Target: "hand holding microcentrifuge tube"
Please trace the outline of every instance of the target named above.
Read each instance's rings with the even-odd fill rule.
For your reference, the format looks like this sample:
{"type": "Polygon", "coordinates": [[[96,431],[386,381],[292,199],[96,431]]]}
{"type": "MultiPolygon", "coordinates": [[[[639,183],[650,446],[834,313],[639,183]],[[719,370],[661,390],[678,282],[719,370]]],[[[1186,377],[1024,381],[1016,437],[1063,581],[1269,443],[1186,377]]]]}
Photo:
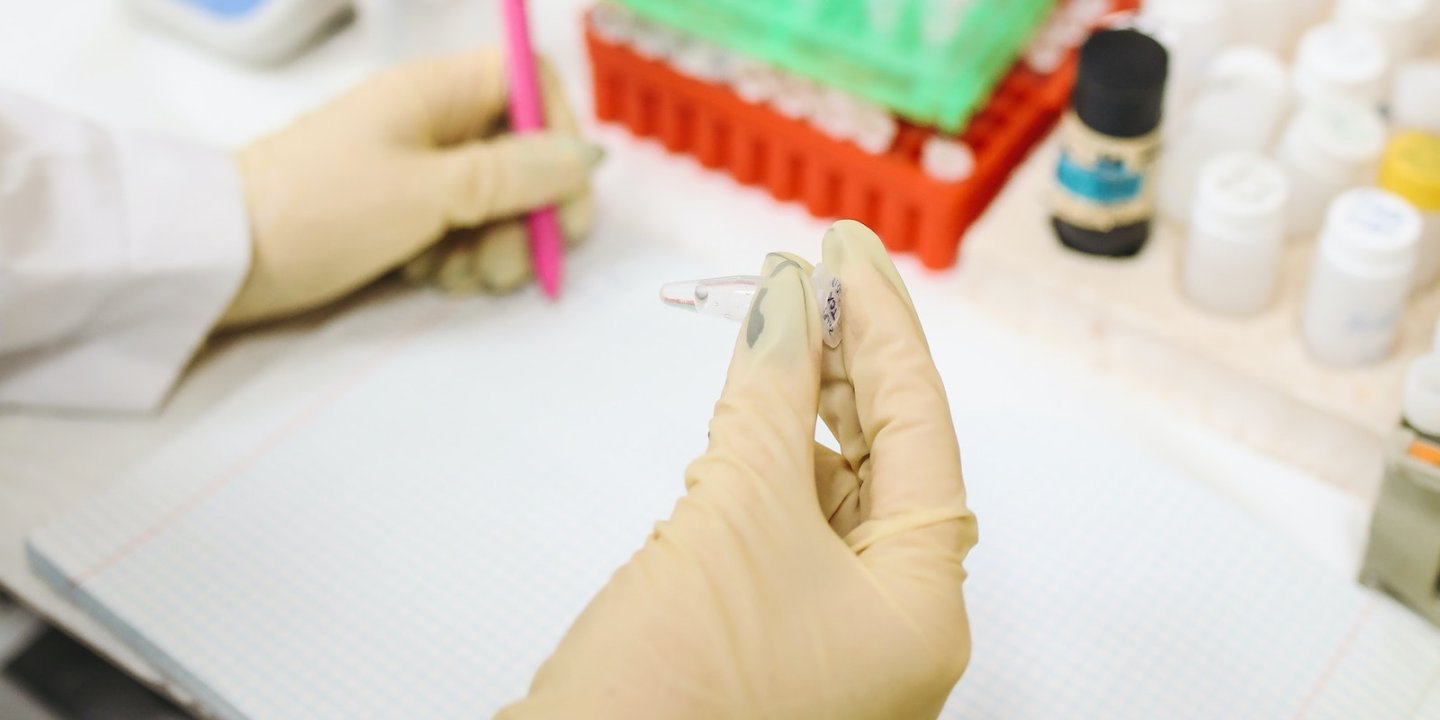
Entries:
{"type": "Polygon", "coordinates": [[[449,292],[508,292],[530,280],[531,270],[523,212],[558,202],[563,231],[572,244],[587,234],[593,213],[588,190],[589,173],[602,156],[599,148],[580,139],[574,117],[552,73],[541,71],[548,131],[522,137],[503,132],[507,99],[501,52],[491,49],[456,56],[417,62],[387,70],[329,104],[241,150],[236,157],[244,183],[253,243],[251,270],[220,324],[248,324],[301,311],[332,301],[400,265],[410,281],[434,284],[449,292]]]}
{"type": "Polygon", "coordinates": [[[499,713],[504,718],[621,717],[935,718],[968,662],[970,641],[962,587],[964,558],[977,539],[974,516],[967,508],[958,448],[945,393],[906,289],[875,234],[852,220],[835,223],[824,238],[823,264],[840,284],[839,345],[829,348],[809,263],[789,255],[769,255],[741,327],[724,389],[709,427],[709,448],[686,471],[687,494],[586,608],[535,677],[528,697],[499,713]],[[824,420],[840,443],[839,454],[814,442],[816,417],[824,420]]]}

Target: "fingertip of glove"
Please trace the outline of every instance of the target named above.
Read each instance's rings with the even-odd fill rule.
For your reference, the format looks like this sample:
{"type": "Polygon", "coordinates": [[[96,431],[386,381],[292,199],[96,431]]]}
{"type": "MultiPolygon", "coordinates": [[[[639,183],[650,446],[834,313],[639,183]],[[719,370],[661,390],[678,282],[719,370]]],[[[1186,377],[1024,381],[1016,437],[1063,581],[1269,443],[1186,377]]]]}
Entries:
{"type": "Polygon", "coordinates": [[[766,256],[762,269],[761,283],[752,301],[742,333],[745,344],[753,350],[786,346],[797,336],[803,343],[808,337],[809,332],[806,314],[810,312],[808,299],[806,268],[802,261],[782,254],[773,253],[766,256]]]}
{"type": "Polygon", "coordinates": [[[845,276],[861,266],[872,268],[898,295],[913,310],[913,304],[906,286],[879,236],[867,226],[857,221],[848,219],[835,222],[827,231],[822,242],[822,253],[825,265],[845,283],[845,276]]]}

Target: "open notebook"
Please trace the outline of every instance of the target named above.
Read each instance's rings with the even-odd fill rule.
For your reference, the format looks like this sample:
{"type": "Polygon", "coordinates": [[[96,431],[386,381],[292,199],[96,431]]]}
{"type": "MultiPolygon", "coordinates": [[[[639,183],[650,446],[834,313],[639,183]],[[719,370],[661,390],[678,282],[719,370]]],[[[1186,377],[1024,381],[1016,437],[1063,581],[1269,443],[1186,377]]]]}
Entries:
{"type": "MultiPolygon", "coordinates": [[[[620,283],[596,273],[570,287],[562,309],[535,302],[450,301],[418,294],[348,314],[230,400],[115,487],[33,535],[29,549],[35,569],[91,611],[223,719],[481,717],[524,693],[530,676],[584,605],[682,492],[681,469],[703,446],[709,409],[719,391],[734,329],[658,308],[651,284],[620,283]]],[[[944,713],[946,718],[1440,718],[1440,634],[1389,601],[1335,576],[1175,470],[1115,440],[1033,414],[973,417],[957,412],[972,503],[980,519],[981,543],[970,557],[967,593],[974,635],[974,660],[944,713]]],[[[665,280],[673,268],[630,268],[630,275],[665,280]]]]}

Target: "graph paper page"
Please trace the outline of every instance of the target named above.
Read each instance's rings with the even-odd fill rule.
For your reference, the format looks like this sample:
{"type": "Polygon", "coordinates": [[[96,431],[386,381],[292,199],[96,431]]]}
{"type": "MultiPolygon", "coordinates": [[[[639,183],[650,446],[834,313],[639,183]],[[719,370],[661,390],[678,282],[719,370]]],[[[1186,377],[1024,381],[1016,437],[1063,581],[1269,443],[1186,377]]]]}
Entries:
{"type": "MultiPolygon", "coordinates": [[[[592,276],[569,287],[566,301],[590,303],[595,323],[557,326],[547,305],[444,300],[421,293],[350,313],[182,436],[117,486],[32,536],[30,551],[36,569],[99,617],[220,717],[237,719],[480,717],[523,695],[532,674],[583,606],[683,493],[682,468],[703,448],[709,411],[721,387],[735,328],[659,308],[648,285],[592,276]],[[573,371],[536,377],[536,353],[573,360],[573,371]]],[[[945,718],[1439,718],[1440,639],[1435,631],[1386,599],[1344,581],[1172,468],[1112,438],[1036,415],[969,417],[955,398],[969,492],[982,528],[966,585],[974,642],[973,660],[944,713],[945,718]]],[[[638,261],[615,270],[630,277],[672,278],[638,261]]]]}

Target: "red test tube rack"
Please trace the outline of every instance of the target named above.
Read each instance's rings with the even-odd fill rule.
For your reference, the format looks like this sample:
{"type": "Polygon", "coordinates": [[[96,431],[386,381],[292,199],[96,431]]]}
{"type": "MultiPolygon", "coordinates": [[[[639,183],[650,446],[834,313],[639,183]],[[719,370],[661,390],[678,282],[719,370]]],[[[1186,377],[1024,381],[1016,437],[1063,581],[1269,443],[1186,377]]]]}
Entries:
{"type": "Polygon", "coordinates": [[[954,265],[963,233],[976,221],[1029,151],[1047,135],[1067,106],[1077,67],[1073,51],[1052,73],[1039,74],[1018,61],[996,88],[990,100],[957,138],[974,152],[974,168],[964,179],[949,183],[928,175],[919,163],[922,146],[937,131],[903,122],[888,150],[874,155],[853,143],[828,136],[804,120],[789,118],[765,105],[744,101],[727,86],[683,75],[663,61],[646,58],[629,47],[597,36],[586,18],[586,40],[592,63],[595,114],[599,120],[622,124],[638,137],[655,137],[671,152],[690,154],[706,168],[724,170],[743,184],[765,188],[778,201],[799,201],[816,217],[851,217],[874,228],[892,252],[914,252],[928,268],[941,269],[954,265]]]}

